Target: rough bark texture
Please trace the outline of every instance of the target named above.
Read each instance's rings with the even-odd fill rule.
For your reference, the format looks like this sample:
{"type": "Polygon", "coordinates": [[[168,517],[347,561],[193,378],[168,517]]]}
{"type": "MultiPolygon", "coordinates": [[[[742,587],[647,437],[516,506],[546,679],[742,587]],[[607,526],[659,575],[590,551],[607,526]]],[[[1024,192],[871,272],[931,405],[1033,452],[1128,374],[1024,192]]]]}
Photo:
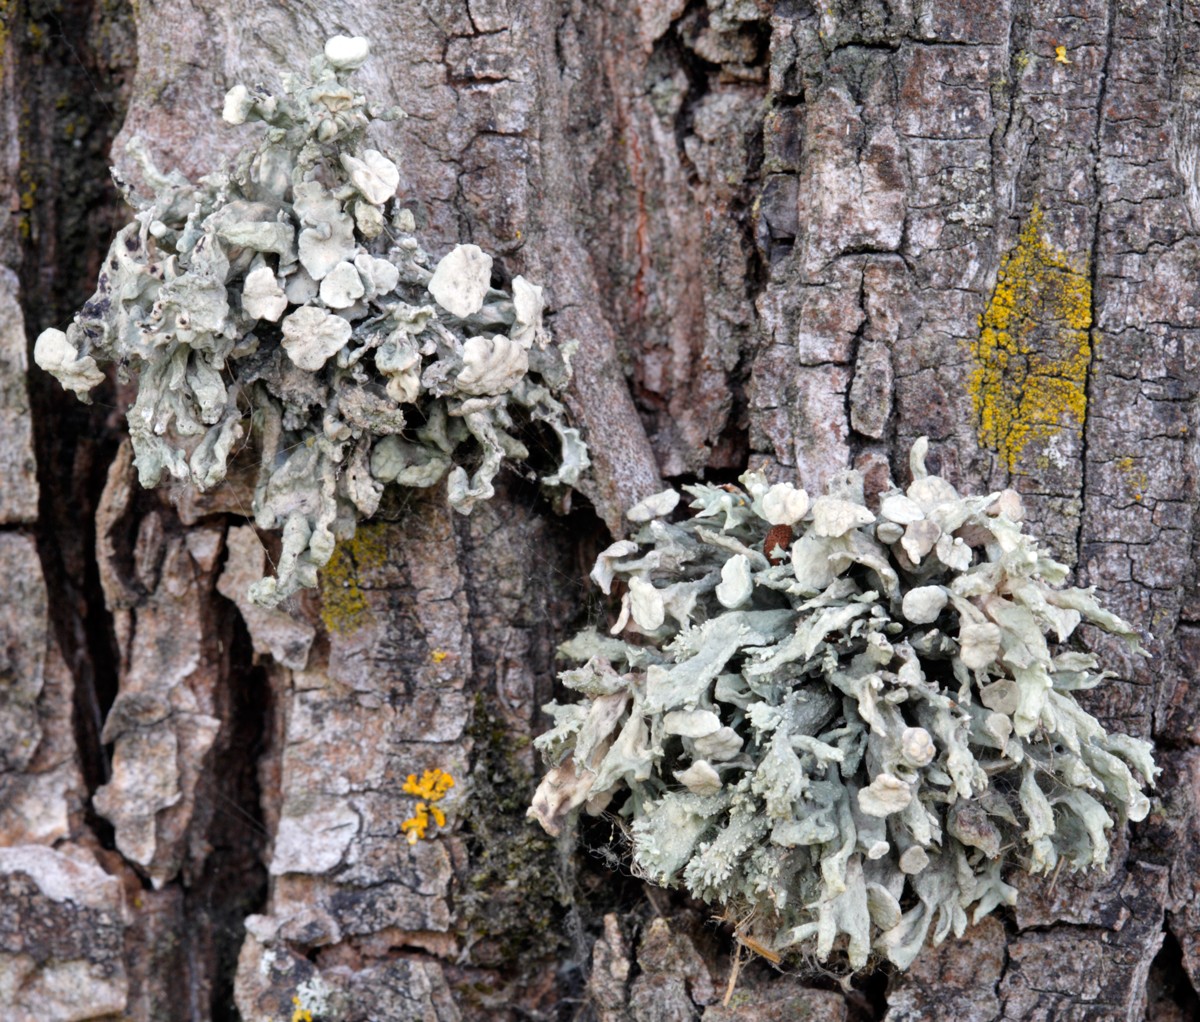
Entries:
{"type": "Polygon", "coordinates": [[[900,1020],[1186,1019],[1200,1007],[1200,753],[1197,742],[1200,305],[1200,8],[1190,0],[778,0],[435,0],[419,3],[260,4],[236,0],[9,0],[1,3],[0,183],[13,213],[0,234],[0,722],[0,999],[13,1019],[290,1019],[299,1002],[320,1019],[900,1020]],[[548,842],[522,816],[537,767],[528,744],[553,685],[555,643],[601,609],[582,576],[624,509],[667,478],[726,477],[751,464],[814,488],[851,463],[878,489],[919,434],[932,437],[931,465],[970,490],[1011,485],[1025,493],[1039,534],[1119,611],[1154,636],[1148,661],[1105,649],[1122,676],[1088,700],[1102,720],[1157,742],[1163,771],[1155,812],[1129,835],[1108,875],[1025,883],[1019,907],[922,956],[910,972],[838,983],[812,968],[779,975],[761,962],[744,964],[728,1004],[722,1004],[736,948],[706,910],[627,876],[606,822],[588,826],[581,845],[548,842]],[[224,89],[300,66],[334,32],[370,35],[375,55],[358,82],[410,114],[377,140],[402,163],[402,191],[434,253],[469,240],[498,256],[497,271],[546,283],[556,336],[580,342],[571,406],[590,443],[596,471],[572,514],[558,518],[517,473],[469,520],[451,515],[438,495],[398,497],[330,562],[320,590],[277,612],[250,607],[243,593],[270,557],[272,540],[247,525],[248,492],[233,484],[210,496],[138,491],[121,434],[119,387],[85,408],[27,363],[28,342],[82,302],[120,211],[105,165],[135,178],[122,143],[140,133],[160,163],[195,176],[215,168],[241,137],[218,119],[224,89]],[[447,830],[409,847],[399,825],[414,809],[403,779],[433,766],[454,774],[447,830]]]}

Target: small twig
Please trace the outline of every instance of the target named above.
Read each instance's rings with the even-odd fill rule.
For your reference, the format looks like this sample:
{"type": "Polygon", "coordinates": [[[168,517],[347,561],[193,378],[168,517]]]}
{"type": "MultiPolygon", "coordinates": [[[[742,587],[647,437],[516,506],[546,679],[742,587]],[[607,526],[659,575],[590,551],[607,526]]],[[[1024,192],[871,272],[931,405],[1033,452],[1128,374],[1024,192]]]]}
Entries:
{"type": "Polygon", "coordinates": [[[722,1007],[728,1007],[731,1001],[736,985],[737,980],[740,970],[742,955],[742,944],[739,942],[736,946],[733,959],[733,962],[725,992],[722,1002],[722,1007]]]}
{"type": "Polygon", "coordinates": [[[1060,857],[1057,864],[1049,885],[1048,893],[1053,894],[1059,875],[1066,860],[1062,857],[1060,857]]]}
{"type": "Polygon", "coordinates": [[[655,890],[650,884],[643,884],[643,893],[654,911],[656,916],[660,918],[666,918],[666,915],[658,900],[655,890]]]}
{"type": "Polygon", "coordinates": [[[779,965],[782,960],[781,956],[774,951],[766,947],[753,938],[735,932],[734,936],[740,945],[770,962],[774,965],[779,965]]]}

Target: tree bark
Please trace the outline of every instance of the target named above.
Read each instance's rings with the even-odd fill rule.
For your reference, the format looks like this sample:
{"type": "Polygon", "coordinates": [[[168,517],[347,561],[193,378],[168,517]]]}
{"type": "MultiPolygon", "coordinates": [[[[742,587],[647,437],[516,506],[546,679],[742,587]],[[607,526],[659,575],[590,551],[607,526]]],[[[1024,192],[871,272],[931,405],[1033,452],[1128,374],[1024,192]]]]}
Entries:
{"type": "Polygon", "coordinates": [[[1197,749],[1199,431],[1200,9],[1192,0],[778,0],[430,0],[420,3],[259,4],[235,0],[14,0],[0,5],[5,139],[0,178],[12,212],[0,241],[0,749],[0,999],[14,1019],[293,1019],[552,1019],[1176,1020],[1200,1013],[1200,753],[1197,749]],[[631,878],[603,822],[556,844],[523,818],[538,767],[530,745],[554,686],[556,644],[603,611],[585,573],[631,504],[668,481],[733,478],[748,465],[815,490],[850,465],[874,488],[906,479],[906,451],[918,435],[931,437],[930,465],[970,492],[1013,486],[1024,494],[1035,534],[1151,639],[1144,661],[1094,639],[1120,676],[1084,697],[1105,725],[1155,740],[1162,769],[1152,816],[1126,834],[1107,874],[1021,881],[1021,901],[893,975],[880,968],[846,983],[813,968],[743,963],[724,1005],[736,948],[709,908],[631,878]],[[224,90],[301,69],[335,32],[369,36],[374,54],[354,83],[409,115],[375,137],[401,163],[401,193],[433,254],[470,240],[496,256],[499,273],[545,283],[555,337],[579,343],[570,408],[590,444],[595,470],[565,515],[551,509],[517,469],[469,519],[452,514],[438,495],[398,494],[328,565],[319,591],[267,612],[242,596],[272,557],[271,540],[248,525],[249,491],[235,481],[210,495],[137,489],[122,432],[128,386],[83,407],[28,362],[33,336],[68,319],[89,293],[114,227],[125,219],[105,169],[137,182],[124,142],[140,134],[161,166],[195,177],[216,169],[246,136],[219,120],[224,90]],[[414,809],[404,778],[437,767],[454,775],[447,831],[410,847],[399,827],[414,809]]]}

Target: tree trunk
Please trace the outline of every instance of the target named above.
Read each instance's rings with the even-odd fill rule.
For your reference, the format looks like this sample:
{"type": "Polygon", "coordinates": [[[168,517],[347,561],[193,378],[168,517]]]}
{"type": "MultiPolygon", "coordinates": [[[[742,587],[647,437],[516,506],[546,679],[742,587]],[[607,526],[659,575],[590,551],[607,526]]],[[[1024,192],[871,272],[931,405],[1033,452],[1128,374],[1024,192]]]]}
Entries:
{"type": "Polygon", "coordinates": [[[0,999],[13,1019],[346,1019],[599,1019],[1176,1020],[1200,1013],[1200,757],[1194,736],[1200,609],[1195,563],[1200,452],[1200,114],[1200,7],[1191,0],[831,0],[592,0],[431,0],[421,3],[260,4],[234,0],[13,0],[0,6],[5,138],[0,173],[13,215],[0,233],[0,403],[0,883],[0,999]],[[600,823],[556,844],[523,817],[538,768],[530,745],[554,686],[555,645],[600,612],[585,573],[628,507],[666,479],[733,478],[748,465],[815,490],[845,466],[905,482],[907,448],[918,435],[932,438],[930,464],[967,491],[1013,486],[1025,495],[1035,534],[1153,640],[1148,661],[1104,649],[1121,676],[1084,698],[1104,724],[1155,740],[1163,771],[1152,816],[1130,830],[1107,874],[1021,881],[1021,901],[893,975],[882,968],[844,984],[821,972],[744,964],[724,1006],[734,947],[709,908],[628,876],[600,823]],[[137,181],[125,141],[141,134],[160,165],[195,177],[215,169],[246,137],[219,119],[225,89],[301,69],[335,32],[370,36],[373,55],[354,83],[409,113],[375,137],[401,163],[401,194],[433,254],[469,240],[496,255],[499,271],[546,284],[555,337],[579,342],[570,406],[591,447],[594,474],[566,515],[556,514],[516,470],[469,519],[451,513],[440,495],[401,495],[334,556],[317,591],[276,612],[251,607],[242,596],[271,553],[248,523],[249,493],[232,483],[209,496],[137,489],[122,432],[129,387],[113,386],[87,407],[28,364],[29,337],[66,322],[89,293],[114,227],[125,219],[105,169],[137,181]],[[414,809],[403,779],[437,767],[455,776],[446,834],[409,847],[399,825],[414,809]]]}

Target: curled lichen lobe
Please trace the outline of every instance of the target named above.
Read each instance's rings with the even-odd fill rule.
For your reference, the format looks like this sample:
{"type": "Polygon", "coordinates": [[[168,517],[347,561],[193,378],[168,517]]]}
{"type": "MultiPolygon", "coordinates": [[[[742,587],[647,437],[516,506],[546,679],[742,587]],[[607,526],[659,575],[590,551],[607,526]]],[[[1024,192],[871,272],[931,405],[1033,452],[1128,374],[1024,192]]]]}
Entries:
{"type": "Polygon", "coordinates": [[[980,443],[996,451],[1009,471],[1017,471],[1027,447],[1036,442],[1043,445],[1066,430],[1078,434],[1086,418],[1087,378],[1092,358],[1092,293],[1088,265],[1080,267],[1045,238],[1044,214],[1035,204],[1021,230],[1015,246],[1003,259],[989,303],[980,320],[980,336],[970,345],[973,365],[969,382],[980,443]]]}

